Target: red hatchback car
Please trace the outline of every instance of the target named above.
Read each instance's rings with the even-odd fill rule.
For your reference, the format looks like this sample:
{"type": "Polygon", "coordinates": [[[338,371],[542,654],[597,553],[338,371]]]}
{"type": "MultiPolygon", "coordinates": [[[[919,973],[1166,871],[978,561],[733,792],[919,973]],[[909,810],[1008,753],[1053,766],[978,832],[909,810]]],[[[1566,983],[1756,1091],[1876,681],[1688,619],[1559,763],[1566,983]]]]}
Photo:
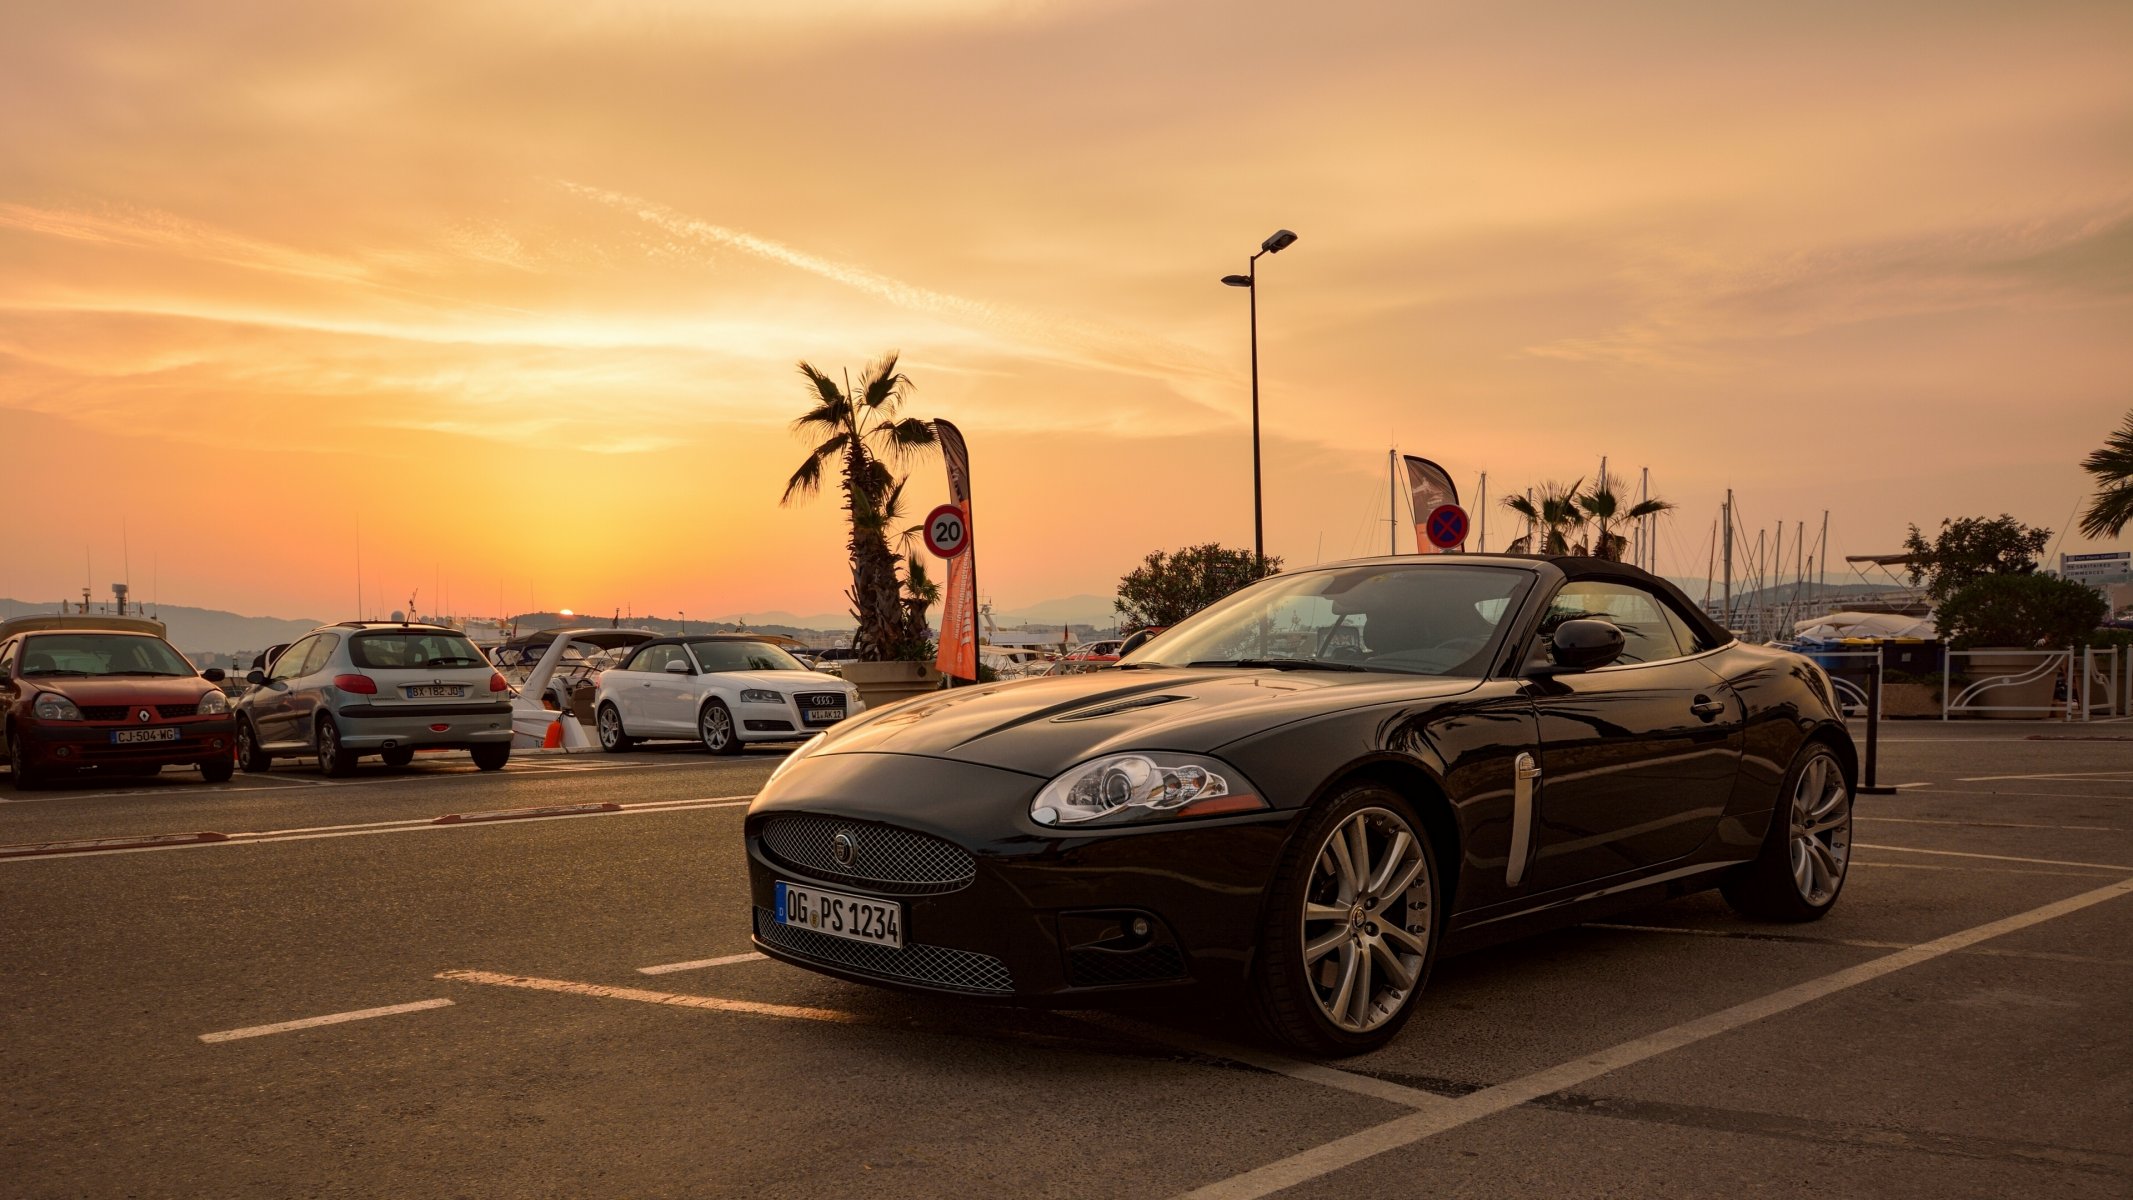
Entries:
{"type": "Polygon", "coordinates": [[[196,765],[207,782],[226,782],[233,774],[235,726],[218,668],[202,674],[161,636],[162,624],[142,617],[48,616],[0,621],[0,730],[16,789],[31,789],[59,776],[93,768],[100,774],[149,775],[168,765],[196,765]]]}

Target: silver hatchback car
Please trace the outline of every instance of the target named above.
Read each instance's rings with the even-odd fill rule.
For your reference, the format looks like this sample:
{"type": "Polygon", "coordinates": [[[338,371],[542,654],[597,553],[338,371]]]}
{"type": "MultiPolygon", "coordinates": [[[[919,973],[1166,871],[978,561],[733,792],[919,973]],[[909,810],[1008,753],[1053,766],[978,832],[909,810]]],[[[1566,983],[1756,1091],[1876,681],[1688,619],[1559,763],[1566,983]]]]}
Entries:
{"type": "Polygon", "coordinates": [[[513,735],[509,686],[482,653],[459,631],[442,626],[415,623],[347,622],[317,629],[289,646],[265,668],[247,675],[248,689],[235,703],[238,766],[249,772],[266,771],[276,757],[316,757],[327,776],[347,775],[361,756],[379,753],[388,765],[405,766],[419,749],[465,749],[483,772],[501,769],[509,760],[513,735]]]}

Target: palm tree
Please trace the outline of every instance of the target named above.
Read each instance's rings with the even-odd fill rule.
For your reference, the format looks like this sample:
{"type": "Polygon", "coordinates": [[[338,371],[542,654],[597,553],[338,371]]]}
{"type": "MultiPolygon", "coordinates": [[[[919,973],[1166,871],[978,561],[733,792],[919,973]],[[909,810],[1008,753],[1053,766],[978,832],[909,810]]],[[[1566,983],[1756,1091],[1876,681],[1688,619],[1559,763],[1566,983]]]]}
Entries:
{"type": "Polygon", "coordinates": [[[1610,477],[1602,479],[1592,490],[1574,498],[1579,508],[1594,529],[1592,555],[1603,560],[1619,562],[1628,546],[1628,538],[1613,532],[1615,525],[1632,523],[1644,517],[1674,509],[1673,503],[1655,498],[1647,499],[1625,508],[1617,491],[1620,480],[1610,477]]]}
{"type": "Polygon", "coordinates": [[[2129,410],[2122,426],[2106,438],[2104,445],[2083,460],[2082,468],[2097,478],[2099,487],[2082,518],[2081,528],[2084,535],[2099,540],[2116,539],[2133,521],[2133,410],[2129,410]]]}
{"type": "Polygon", "coordinates": [[[1557,481],[1548,481],[1540,487],[1538,500],[1526,494],[1512,494],[1502,500],[1503,506],[1528,521],[1528,537],[1515,541],[1510,552],[1519,553],[1537,547],[1534,552],[1554,555],[1584,553],[1583,542],[1573,543],[1571,537],[1580,533],[1586,518],[1579,504],[1582,479],[1566,487],[1557,481]]]}
{"type": "Polygon", "coordinates": [[[857,626],[853,644],[862,660],[879,661],[923,657],[927,634],[923,607],[914,612],[904,603],[903,582],[889,538],[892,525],[900,515],[903,481],[893,471],[915,448],[935,443],[932,426],[920,418],[899,416],[901,404],[914,384],[897,370],[898,356],[892,352],[868,367],[855,391],[847,380],[844,388],[803,360],[797,367],[811,389],[814,406],[792,424],[797,433],[821,439],[790,477],[780,501],[781,505],[818,493],[825,470],[833,463],[839,471],[849,526],[848,548],[854,581],[848,595],[857,626]]]}

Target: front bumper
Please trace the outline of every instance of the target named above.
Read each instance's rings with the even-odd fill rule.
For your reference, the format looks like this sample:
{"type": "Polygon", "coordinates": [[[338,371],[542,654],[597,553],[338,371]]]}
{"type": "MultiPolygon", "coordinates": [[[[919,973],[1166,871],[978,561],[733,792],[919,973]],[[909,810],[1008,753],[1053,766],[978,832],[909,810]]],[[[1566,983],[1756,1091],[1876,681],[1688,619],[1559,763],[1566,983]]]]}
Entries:
{"type": "Polygon", "coordinates": [[[186,765],[231,758],[234,753],[235,717],[220,716],[176,720],[147,725],[99,722],[23,721],[15,731],[32,766],[68,768],[108,765],[186,765]],[[114,732],[145,728],[176,728],[180,734],[174,742],[117,743],[112,740],[114,732]]]}
{"type": "Polygon", "coordinates": [[[1271,878],[1294,813],[1278,812],[1062,835],[1028,821],[1029,803],[1045,780],[1009,771],[940,759],[888,754],[832,753],[795,763],[751,808],[744,827],[750,864],[753,942],[762,953],[790,964],[861,982],[1038,1004],[1090,1004],[1106,994],[1186,986],[1235,988],[1248,976],[1266,882],[1271,878]],[[903,948],[899,951],[776,923],[776,884],[779,880],[899,902],[903,909],[903,948]],[[859,851],[850,872],[817,851],[837,831],[853,836],[859,851]],[[867,878],[870,853],[920,869],[876,871],[899,878],[867,878]]]}
{"type": "Polygon", "coordinates": [[[350,704],[335,711],[341,744],[351,750],[368,751],[405,747],[421,749],[464,748],[485,744],[509,744],[513,738],[511,704],[505,703],[392,705],[350,704]]]}

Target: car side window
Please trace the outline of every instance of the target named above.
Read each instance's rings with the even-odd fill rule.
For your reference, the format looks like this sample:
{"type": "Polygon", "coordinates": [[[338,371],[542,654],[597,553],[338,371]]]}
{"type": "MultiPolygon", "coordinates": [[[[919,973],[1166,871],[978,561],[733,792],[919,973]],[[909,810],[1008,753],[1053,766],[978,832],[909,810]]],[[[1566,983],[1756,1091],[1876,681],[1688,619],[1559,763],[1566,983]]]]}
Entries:
{"type": "Polygon", "coordinates": [[[291,645],[275,659],[267,678],[273,681],[281,681],[298,677],[301,673],[301,668],[316,638],[307,637],[291,645]]]}
{"type": "Polygon", "coordinates": [[[631,661],[628,670],[640,672],[660,673],[665,670],[669,662],[674,661],[679,651],[679,647],[669,644],[648,646],[639,652],[631,661]]]}
{"type": "Polygon", "coordinates": [[[339,635],[329,634],[316,635],[314,643],[307,654],[300,670],[300,675],[309,676],[317,673],[324,668],[340,640],[339,635]]]}
{"type": "Polygon", "coordinates": [[[1558,625],[1570,619],[1600,619],[1614,624],[1624,635],[1624,651],[1617,661],[1624,664],[1653,662],[1680,657],[1687,653],[1675,632],[1677,621],[1653,593],[1634,585],[1586,580],[1567,583],[1551,602],[1542,624],[1542,637],[1550,636],[1558,625]]]}
{"type": "Polygon", "coordinates": [[[10,641],[4,647],[0,647],[0,681],[7,681],[13,678],[17,649],[20,641],[10,641]]]}

